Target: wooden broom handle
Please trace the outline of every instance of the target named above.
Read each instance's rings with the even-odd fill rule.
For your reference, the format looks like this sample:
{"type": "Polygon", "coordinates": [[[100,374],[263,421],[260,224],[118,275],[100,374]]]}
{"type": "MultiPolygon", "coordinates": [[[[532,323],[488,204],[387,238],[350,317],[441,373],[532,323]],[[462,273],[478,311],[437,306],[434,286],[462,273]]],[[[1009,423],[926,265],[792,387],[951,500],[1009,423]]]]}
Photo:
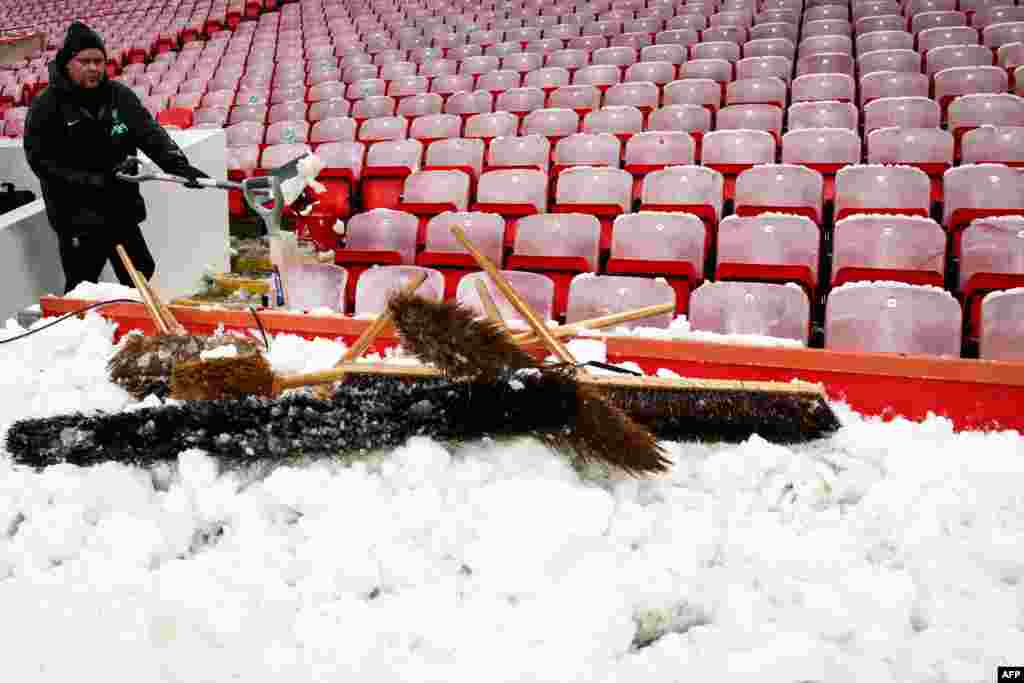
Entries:
{"type": "Polygon", "coordinates": [[[152,294],[142,276],[135,268],[130,258],[121,244],[116,245],[116,251],[140,295],[147,310],[159,333],[165,335],[170,334],[170,329],[168,324],[163,318],[152,294]]]}
{"type": "Polygon", "coordinates": [[[493,323],[505,327],[505,322],[498,308],[485,283],[482,279],[477,279],[475,284],[479,298],[488,317],[493,323]]]}
{"type": "MultiPolygon", "coordinates": [[[[390,308],[386,307],[382,313],[368,326],[332,369],[311,373],[275,377],[273,393],[277,394],[286,389],[322,384],[327,384],[344,379],[349,371],[346,367],[351,367],[352,363],[362,355],[391,321],[390,308]]],[[[425,282],[428,276],[428,272],[419,272],[414,275],[402,289],[402,294],[412,294],[425,282]]]]}
{"type": "MultiPolygon", "coordinates": [[[[560,339],[564,337],[573,336],[584,330],[594,330],[642,319],[675,311],[675,305],[671,303],[653,305],[593,318],[582,320],[566,325],[561,325],[551,329],[552,334],[560,339]]],[[[542,341],[533,332],[523,332],[512,335],[512,339],[519,344],[527,345],[542,341]]]]}
{"type": "Polygon", "coordinates": [[[576,364],[576,360],[564,345],[551,334],[547,327],[528,303],[520,297],[518,293],[490,260],[472,244],[461,227],[454,225],[450,229],[454,236],[469,252],[477,262],[488,274],[505,297],[524,318],[536,334],[550,351],[564,363],[576,364]]]}
{"type": "MultiPolygon", "coordinates": [[[[368,326],[360,336],[346,352],[341,359],[338,364],[349,362],[359,358],[369,347],[391,321],[390,308],[386,307],[382,313],[368,326]]],[[[428,272],[419,272],[412,277],[401,290],[403,294],[412,294],[427,280],[428,272]]]]}

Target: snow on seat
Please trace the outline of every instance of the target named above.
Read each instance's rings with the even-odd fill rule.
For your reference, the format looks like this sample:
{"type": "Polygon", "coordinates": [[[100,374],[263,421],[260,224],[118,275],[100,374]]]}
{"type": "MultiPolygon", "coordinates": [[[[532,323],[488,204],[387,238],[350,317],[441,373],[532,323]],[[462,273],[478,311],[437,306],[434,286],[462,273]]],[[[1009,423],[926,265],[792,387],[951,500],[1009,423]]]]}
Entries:
{"type": "Polygon", "coordinates": [[[444,299],[448,300],[455,298],[457,285],[462,276],[481,269],[473,257],[451,232],[451,226],[458,226],[462,228],[471,242],[500,269],[503,261],[503,242],[505,227],[504,219],[497,214],[478,212],[453,212],[447,211],[430,219],[426,227],[425,249],[416,256],[416,264],[441,271],[445,279],[444,299]]]}
{"type": "Polygon", "coordinates": [[[335,250],[335,262],[348,270],[349,276],[346,298],[348,305],[347,310],[354,310],[357,283],[364,271],[375,265],[411,265],[415,263],[416,243],[419,221],[417,217],[409,213],[387,209],[376,209],[353,215],[347,222],[345,234],[345,248],[335,250]]]}
{"type": "Polygon", "coordinates": [[[597,49],[591,53],[591,61],[592,65],[608,65],[615,66],[623,70],[627,67],[634,64],[638,61],[638,50],[633,47],[625,45],[620,45],[597,49]]]}
{"type": "Polygon", "coordinates": [[[547,104],[549,108],[569,109],[575,111],[581,118],[591,111],[600,107],[602,99],[602,93],[599,88],[591,84],[581,84],[575,83],[572,85],[559,87],[550,93],[547,104]]]}
{"type": "Polygon", "coordinates": [[[534,168],[547,172],[550,158],[550,144],[546,138],[539,135],[525,135],[521,137],[498,137],[491,141],[487,155],[486,170],[509,168],[534,168]]]}
{"type": "Polygon", "coordinates": [[[398,139],[376,142],[369,145],[363,175],[362,188],[363,204],[366,209],[383,208],[396,208],[405,179],[419,168],[423,153],[423,142],[412,139],[398,139]]]}
{"type": "Polygon", "coordinates": [[[316,145],[329,142],[355,141],[356,137],[357,125],[354,119],[347,117],[333,117],[322,119],[314,123],[310,132],[310,142],[316,145]]]}
{"type": "Polygon", "coordinates": [[[292,310],[311,311],[322,308],[327,308],[336,313],[345,313],[345,295],[348,277],[346,268],[332,264],[310,263],[299,263],[285,267],[281,273],[287,292],[287,308],[292,310]]]}
{"type": "Polygon", "coordinates": [[[962,27],[967,25],[967,19],[964,13],[956,11],[925,11],[911,14],[911,32],[916,35],[925,30],[937,28],[958,27],[962,27]]]}
{"type": "Polygon", "coordinates": [[[661,95],[659,87],[655,83],[647,81],[634,81],[614,85],[607,90],[604,99],[604,106],[630,106],[639,110],[644,118],[653,110],[658,107],[661,95]]]}
{"type": "MultiPolygon", "coordinates": [[[[677,75],[677,65],[671,61],[643,61],[632,65],[626,70],[624,83],[612,86],[606,93],[606,97],[611,94],[613,90],[622,90],[622,86],[631,83],[649,83],[657,87],[663,86],[675,80],[677,75]]],[[[663,48],[668,46],[653,46],[663,48]]]]}
{"type": "MultiPolygon", "coordinates": [[[[483,283],[506,326],[513,328],[524,328],[529,327],[518,311],[505,297],[486,273],[479,272],[467,274],[459,281],[456,293],[456,301],[474,311],[480,317],[487,316],[487,310],[480,298],[478,283],[483,283]]],[[[551,278],[543,274],[523,271],[501,270],[502,274],[517,292],[543,320],[553,319],[554,283],[551,278]]]]}
{"type": "MultiPolygon", "coordinates": [[[[640,53],[641,63],[652,64],[656,64],[660,62],[667,62],[671,64],[675,67],[687,60],[688,56],[687,48],[681,45],[666,43],[664,44],[657,44],[643,48],[640,53]]],[[[650,79],[640,79],[643,80],[652,80],[650,79]]]]}
{"type": "Polygon", "coordinates": [[[354,102],[371,97],[379,97],[386,96],[387,90],[387,83],[381,79],[377,78],[371,78],[358,80],[348,84],[345,94],[345,98],[354,102]]]}
{"type": "MultiPolygon", "coordinates": [[[[428,94],[429,86],[429,79],[424,76],[409,75],[395,80],[390,80],[386,93],[386,95],[393,97],[401,104],[404,99],[416,95],[423,95],[428,94]]],[[[440,94],[436,96],[440,99],[440,94]]]]}
{"type": "Polygon", "coordinates": [[[859,74],[865,75],[877,72],[897,72],[918,73],[922,72],[922,56],[912,49],[885,49],[863,54],[857,60],[857,67],[859,74]]]}
{"type": "MultiPolygon", "coordinates": [[[[623,312],[646,306],[668,303],[676,304],[676,291],[664,281],[658,279],[584,273],[573,277],[569,289],[566,316],[567,324],[582,320],[623,312]]],[[[622,324],[627,328],[645,327],[668,328],[673,320],[672,312],[622,324]]]]}
{"type": "Polygon", "coordinates": [[[505,111],[496,111],[496,112],[473,115],[466,121],[464,137],[481,139],[488,145],[493,138],[516,136],[519,125],[519,119],[512,113],[505,111]]]}
{"type": "Polygon", "coordinates": [[[701,159],[702,142],[704,135],[712,129],[712,111],[701,106],[689,104],[675,104],[666,106],[653,110],[648,118],[646,130],[650,132],[685,132],[693,138],[695,146],[694,153],[694,160],[701,159]]]}
{"type": "Polygon", "coordinates": [[[787,100],[787,87],[785,82],[775,76],[740,79],[729,83],[726,88],[726,94],[725,99],[726,105],[771,105],[781,109],[785,108],[787,100]]]}
{"type": "Polygon", "coordinates": [[[1003,216],[975,220],[963,231],[960,247],[959,287],[969,319],[969,336],[976,337],[980,321],[980,304],[983,297],[990,292],[1024,287],[1024,216],[1003,216]]]}
{"type": "Polygon", "coordinates": [[[609,259],[605,271],[610,274],[655,277],[663,277],[676,292],[676,312],[682,314],[686,312],[691,289],[703,280],[708,237],[707,229],[699,217],[689,214],[649,212],[620,215],[614,222],[609,259]]]}
{"type": "Polygon", "coordinates": [[[395,112],[397,116],[402,116],[411,119],[419,116],[434,115],[442,113],[444,103],[442,97],[436,93],[422,93],[418,94],[414,94],[404,97],[399,101],[395,112]]]}
{"type": "Polygon", "coordinates": [[[804,166],[785,164],[765,164],[745,170],[736,177],[735,211],[738,216],[754,216],[766,213],[789,213],[807,217],[816,224],[820,224],[822,219],[823,190],[824,182],[821,173],[804,166]]]}
{"type": "Polygon", "coordinates": [[[703,166],[673,166],[660,171],[651,172],[644,178],[641,188],[641,211],[650,211],[695,214],[704,222],[711,239],[717,234],[717,226],[722,214],[724,199],[724,176],[719,172],[703,166]]]}
{"type": "Polygon", "coordinates": [[[960,305],[950,293],[936,287],[890,282],[852,282],[832,290],[826,303],[825,346],[831,350],[876,353],[914,354],[959,357],[961,352],[962,316],[960,305]]]}
{"type": "MultiPolygon", "coordinates": [[[[351,200],[353,189],[362,178],[362,169],[365,153],[365,145],[349,140],[347,141],[328,142],[317,144],[315,152],[324,165],[317,179],[327,188],[325,193],[319,195],[312,214],[340,219],[348,218],[352,210],[351,200]]],[[[328,226],[332,229],[334,221],[328,226]]]]}
{"type": "Polygon", "coordinates": [[[533,86],[511,88],[498,94],[495,103],[495,110],[513,114],[520,120],[532,111],[544,108],[546,99],[545,93],[541,88],[533,86]]]}
{"type": "Polygon", "coordinates": [[[819,101],[815,102],[797,102],[789,107],[787,115],[788,129],[792,130],[808,128],[844,128],[855,131],[859,129],[859,113],[857,108],[853,103],[834,101],[819,101]]]}
{"type": "Polygon", "coordinates": [[[624,169],[634,177],[634,197],[639,198],[640,184],[644,176],[653,171],[660,170],[670,166],[691,165],[695,163],[695,143],[690,134],[685,132],[641,132],[631,137],[627,143],[624,154],[624,169]]]}
{"type": "Polygon", "coordinates": [[[256,172],[259,175],[289,163],[305,154],[311,153],[311,148],[307,145],[303,143],[285,143],[267,146],[263,151],[260,158],[260,165],[256,172]]]}
{"type": "Polygon", "coordinates": [[[952,67],[936,73],[934,77],[934,88],[935,98],[938,102],[945,118],[948,114],[949,106],[953,100],[964,95],[979,94],[994,94],[1007,92],[1009,83],[1006,71],[997,66],[973,66],[969,67],[952,67]]]}
{"type": "Polygon", "coordinates": [[[860,214],[847,217],[837,222],[834,230],[831,280],[833,288],[851,281],[865,280],[901,281],[911,284],[943,286],[946,248],[946,234],[934,219],[915,216],[860,214]]]}
{"type": "MultiPolygon", "coordinates": [[[[394,141],[406,138],[409,124],[405,117],[397,116],[385,116],[367,119],[359,127],[358,137],[359,141],[369,143],[388,140],[394,141]]],[[[353,111],[353,116],[358,122],[359,117],[353,111]]]]}
{"type": "Polygon", "coordinates": [[[718,233],[716,280],[758,282],[795,282],[806,289],[810,297],[817,291],[818,278],[819,248],[821,233],[817,225],[807,217],[790,214],[767,213],[747,217],[729,216],[720,223],[718,233]]]}
{"type": "Polygon", "coordinates": [[[542,68],[544,59],[542,55],[534,53],[525,52],[512,54],[503,57],[501,67],[506,70],[512,70],[524,75],[542,68]]]}
{"type": "Polygon", "coordinates": [[[831,54],[835,53],[853,55],[853,38],[848,35],[830,34],[806,37],[798,44],[798,58],[822,54],[831,54]]]}
{"type": "Polygon", "coordinates": [[[462,117],[464,121],[474,114],[493,112],[494,108],[494,98],[492,94],[485,90],[467,91],[459,90],[448,94],[444,107],[443,113],[456,114],[462,117]]]}
{"type": "Polygon", "coordinates": [[[461,170],[468,174],[475,183],[483,169],[485,146],[481,139],[456,138],[448,138],[433,142],[427,147],[424,162],[423,170],[461,170]]]}
{"type": "Polygon", "coordinates": [[[599,218],[601,225],[600,250],[606,252],[610,247],[612,223],[616,216],[630,211],[632,204],[632,176],[627,172],[616,167],[575,166],[566,169],[557,177],[555,192],[555,204],[552,209],[554,213],[588,213],[599,218]]]}
{"type": "Polygon", "coordinates": [[[541,214],[523,217],[519,222],[513,252],[507,259],[506,268],[541,273],[550,277],[555,284],[553,316],[557,318],[565,314],[570,284],[573,277],[580,273],[594,272],[598,266],[601,225],[596,216],[580,213],[562,213],[558,214],[541,214]]]}
{"type": "Polygon", "coordinates": [[[560,67],[572,72],[590,64],[590,52],[580,49],[564,49],[552,53],[547,56],[545,63],[545,67],[560,67]]]}
{"type": "Polygon", "coordinates": [[[1024,360],[1024,288],[989,293],[982,301],[981,308],[979,354],[982,359],[1020,362],[1024,360]]]}
{"type": "Polygon", "coordinates": [[[994,64],[994,57],[992,52],[989,48],[979,45],[943,45],[930,49],[925,56],[925,73],[931,78],[941,71],[947,68],[959,67],[990,66],[994,64]]]}
{"type": "Polygon", "coordinates": [[[929,216],[931,204],[931,185],[929,177],[920,169],[908,166],[862,165],[851,165],[838,170],[835,181],[835,220],[839,221],[847,216],[861,213],[929,216]]]}
{"type": "Polygon", "coordinates": [[[265,144],[270,145],[289,144],[306,143],[309,135],[309,123],[303,120],[299,121],[287,120],[289,121],[279,121],[268,126],[265,135],[265,144]]]}
{"type": "Polygon", "coordinates": [[[856,83],[850,75],[837,73],[827,73],[823,74],[809,74],[798,76],[791,82],[791,102],[810,101],[835,100],[842,102],[854,102],[856,95],[856,83]]]}
{"type": "Polygon", "coordinates": [[[787,84],[791,83],[793,71],[793,61],[786,57],[771,55],[762,56],[746,57],[736,62],[736,79],[741,80],[767,78],[778,78],[787,84]]]}
{"type": "Polygon", "coordinates": [[[804,38],[823,35],[852,35],[852,25],[848,20],[830,19],[805,21],[802,32],[804,38]]]}
{"type": "Polygon", "coordinates": [[[857,54],[862,55],[881,50],[887,50],[914,49],[914,34],[904,30],[876,30],[865,33],[857,31],[856,46],[857,54]]]}
{"type": "Polygon", "coordinates": [[[498,69],[484,74],[479,75],[476,85],[477,89],[487,91],[499,98],[503,93],[520,87],[522,77],[518,71],[510,70],[498,69]]]}
{"type": "Polygon", "coordinates": [[[327,118],[344,117],[348,117],[351,111],[351,105],[347,100],[340,98],[327,99],[313,102],[310,106],[307,116],[311,122],[316,122],[327,118]]]}
{"type": "Polygon", "coordinates": [[[942,186],[944,173],[954,164],[954,137],[949,131],[938,128],[883,128],[871,131],[868,137],[868,162],[872,164],[892,164],[913,166],[925,172],[931,179],[931,195],[933,203],[942,201],[942,186]]]}
{"type": "Polygon", "coordinates": [[[788,131],[782,138],[782,159],[783,163],[804,165],[821,173],[824,178],[824,198],[826,202],[831,201],[834,195],[835,174],[845,166],[858,163],[861,158],[861,140],[859,134],[849,129],[834,129],[808,128],[788,131]]]}
{"type": "Polygon", "coordinates": [[[741,49],[739,45],[733,42],[717,41],[708,41],[699,43],[692,48],[692,55],[693,59],[722,59],[734,64],[740,60],[741,56],[741,49]]]}
{"type": "Polygon", "coordinates": [[[420,216],[420,225],[417,241],[418,247],[425,244],[427,224],[430,218],[446,211],[459,212],[468,210],[471,190],[471,176],[465,172],[460,170],[422,170],[411,174],[405,179],[398,209],[420,216]]]}
{"type": "Polygon", "coordinates": [[[618,137],[608,133],[575,133],[559,140],[555,146],[553,160],[554,165],[553,175],[557,176],[565,169],[575,166],[604,166],[617,168],[620,162],[622,145],[618,137]]]}
{"type": "Polygon", "coordinates": [[[691,293],[689,319],[692,330],[727,335],[755,335],[795,340],[807,344],[810,324],[810,303],[806,293],[800,286],[757,282],[706,282],[691,293]]]}
{"type": "Polygon", "coordinates": [[[953,45],[973,45],[980,44],[980,34],[977,29],[964,26],[956,27],[935,27],[923,30],[917,34],[917,50],[923,54],[927,55],[929,51],[937,47],[953,45]]]}
{"type": "Polygon", "coordinates": [[[412,120],[409,131],[409,137],[421,141],[425,146],[437,140],[460,137],[462,129],[462,118],[454,114],[430,114],[416,117],[412,120]]]}
{"type": "Polygon", "coordinates": [[[571,83],[571,75],[568,69],[558,66],[547,66],[543,68],[531,71],[524,76],[523,83],[523,87],[537,88],[541,89],[546,95],[561,87],[569,86],[571,83]]]}
{"type": "Polygon", "coordinates": [[[715,113],[722,105],[723,97],[723,90],[719,83],[707,78],[688,78],[674,81],[663,87],[663,106],[676,105],[697,105],[706,108],[715,113]]]}
{"type": "Polygon", "coordinates": [[[959,243],[961,232],[973,221],[980,218],[1010,215],[1024,215],[1024,175],[1015,169],[999,164],[972,164],[951,168],[944,174],[944,190],[943,223],[947,230],[954,235],[953,252],[954,258],[959,256],[959,243]]]}
{"type": "Polygon", "coordinates": [[[1006,93],[982,94],[961,96],[951,102],[948,109],[948,128],[953,134],[956,144],[956,159],[960,158],[961,139],[964,134],[982,125],[1003,126],[1024,126],[1024,97],[1006,93]]]}
{"type": "Polygon", "coordinates": [[[778,56],[788,59],[792,62],[796,56],[796,48],[795,43],[797,30],[795,25],[774,23],[770,25],[759,24],[754,27],[751,40],[743,44],[742,49],[743,58],[778,56]]]}
{"type": "Polygon", "coordinates": [[[575,134],[579,128],[580,117],[578,113],[570,108],[553,107],[535,110],[526,115],[521,123],[521,132],[523,136],[544,136],[550,144],[555,144],[564,137],[575,134]]]}
{"type": "Polygon", "coordinates": [[[799,58],[796,65],[796,72],[798,76],[823,73],[836,73],[854,76],[856,68],[853,56],[845,53],[825,53],[811,55],[799,58]]]}
{"type": "Polygon", "coordinates": [[[505,231],[504,244],[508,250],[514,246],[517,222],[522,217],[546,212],[548,195],[548,178],[546,173],[535,169],[519,168],[510,168],[485,172],[480,178],[477,190],[477,201],[472,208],[476,211],[481,211],[501,215],[505,221],[505,231]]]}
{"type": "Polygon", "coordinates": [[[928,98],[930,94],[931,81],[926,74],[902,72],[876,72],[860,77],[860,105],[863,109],[875,99],[895,97],[919,97],[928,98]]]}
{"type": "Polygon", "coordinates": [[[999,163],[1020,169],[1024,167],[1024,126],[982,126],[966,133],[962,139],[962,162],[966,164],[999,163]]]}
{"type": "Polygon", "coordinates": [[[703,165],[721,173],[725,179],[725,199],[733,199],[736,175],[759,164],[774,163],[776,159],[777,141],[775,136],[770,132],[762,130],[737,130],[716,130],[707,134],[703,138],[701,157],[703,165]]]}
{"type": "Polygon", "coordinates": [[[913,96],[911,97],[887,97],[875,99],[863,106],[865,133],[870,137],[871,132],[880,128],[939,128],[941,124],[941,111],[937,102],[927,97],[913,96]]]}
{"type": "Polygon", "coordinates": [[[881,31],[905,31],[909,26],[907,19],[902,14],[902,9],[897,3],[884,0],[869,0],[860,4],[854,10],[854,24],[856,36],[881,31]]]}
{"type": "Polygon", "coordinates": [[[384,312],[392,295],[406,287],[412,279],[423,273],[427,273],[427,279],[416,291],[416,295],[437,302],[443,301],[444,279],[441,273],[433,269],[410,265],[390,265],[369,268],[362,274],[356,287],[354,313],[358,317],[376,317],[384,312]]]}
{"type": "Polygon", "coordinates": [[[644,115],[637,107],[621,105],[610,105],[590,112],[583,118],[583,133],[599,134],[604,133],[616,135],[625,145],[633,135],[643,130],[644,115]]]}
{"type": "Polygon", "coordinates": [[[690,79],[710,80],[719,85],[720,91],[724,91],[724,85],[734,79],[733,66],[729,61],[722,59],[695,59],[682,63],[679,68],[679,76],[681,80],[690,79]]]}

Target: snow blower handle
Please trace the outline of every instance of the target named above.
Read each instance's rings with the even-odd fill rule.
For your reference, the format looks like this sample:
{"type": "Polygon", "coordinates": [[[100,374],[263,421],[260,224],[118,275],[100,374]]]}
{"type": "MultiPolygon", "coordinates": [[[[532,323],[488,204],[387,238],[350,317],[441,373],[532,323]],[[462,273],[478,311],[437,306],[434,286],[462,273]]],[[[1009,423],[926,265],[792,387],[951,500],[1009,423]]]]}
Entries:
{"type": "Polygon", "coordinates": [[[279,235],[281,230],[284,199],[281,187],[282,180],[274,174],[249,178],[239,182],[223,181],[206,178],[190,179],[149,169],[144,171],[142,162],[136,157],[128,157],[120,166],[114,175],[122,181],[140,183],[150,181],[170,182],[190,187],[209,188],[241,191],[247,204],[264,222],[271,237],[279,235]],[[272,202],[270,207],[263,206],[268,199],[272,202]],[[126,172],[131,167],[137,169],[135,173],[126,172]]]}
{"type": "Polygon", "coordinates": [[[142,162],[136,157],[128,157],[118,168],[115,173],[117,178],[126,182],[140,183],[154,180],[192,186],[192,187],[215,188],[231,190],[242,190],[242,184],[228,181],[219,181],[207,178],[198,178],[194,180],[149,169],[144,171],[142,162]],[[134,173],[128,173],[127,169],[133,166],[138,170],[134,173]]]}

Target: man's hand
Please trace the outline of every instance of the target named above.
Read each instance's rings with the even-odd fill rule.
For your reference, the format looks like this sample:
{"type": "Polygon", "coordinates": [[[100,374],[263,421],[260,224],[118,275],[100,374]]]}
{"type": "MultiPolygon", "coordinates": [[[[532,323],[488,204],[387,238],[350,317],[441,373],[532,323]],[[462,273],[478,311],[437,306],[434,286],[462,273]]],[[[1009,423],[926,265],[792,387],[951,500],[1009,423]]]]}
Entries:
{"type": "Polygon", "coordinates": [[[137,158],[129,158],[116,166],[113,171],[115,178],[120,174],[135,176],[140,173],[140,164],[137,158]]]}

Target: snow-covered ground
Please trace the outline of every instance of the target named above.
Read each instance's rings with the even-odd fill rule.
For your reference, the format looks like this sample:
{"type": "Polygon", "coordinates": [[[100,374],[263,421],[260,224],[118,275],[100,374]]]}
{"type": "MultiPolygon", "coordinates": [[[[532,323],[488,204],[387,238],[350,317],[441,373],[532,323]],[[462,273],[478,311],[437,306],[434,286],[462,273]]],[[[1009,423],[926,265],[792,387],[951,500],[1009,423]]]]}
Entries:
{"type": "MultiPolygon", "coordinates": [[[[946,421],[879,423],[838,407],[846,426],[830,441],[791,449],[753,439],[740,445],[667,444],[676,467],[663,478],[583,480],[564,460],[529,440],[474,443],[452,450],[421,440],[349,469],[328,464],[278,469],[267,475],[219,472],[217,463],[200,452],[182,452],[177,463],[150,471],[114,464],[85,468],[61,466],[37,472],[16,466],[0,451],[0,679],[7,681],[394,681],[779,682],[880,683],[992,681],[998,664],[1024,663],[1024,441],[1018,433],[954,434],[946,421]]],[[[110,325],[92,315],[0,347],[0,431],[17,418],[130,406],[128,395],[106,380],[104,365],[112,350],[110,325]]],[[[270,358],[278,369],[298,370],[329,365],[342,351],[336,344],[279,337],[270,358]]]]}

